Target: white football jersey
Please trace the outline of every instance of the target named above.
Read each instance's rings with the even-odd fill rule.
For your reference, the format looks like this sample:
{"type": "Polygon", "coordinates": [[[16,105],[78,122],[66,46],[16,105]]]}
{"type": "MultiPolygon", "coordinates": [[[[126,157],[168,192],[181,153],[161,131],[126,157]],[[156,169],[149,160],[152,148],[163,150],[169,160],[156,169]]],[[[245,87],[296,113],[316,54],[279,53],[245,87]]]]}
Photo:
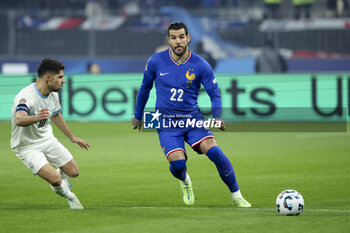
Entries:
{"type": "Polygon", "coordinates": [[[61,106],[59,101],[59,97],[57,92],[52,92],[47,96],[43,96],[39,91],[34,82],[20,91],[15,98],[12,109],[11,126],[12,124],[11,145],[11,149],[16,150],[21,149],[28,146],[38,146],[43,143],[49,139],[55,139],[52,130],[50,123],[50,118],[46,120],[42,120],[31,125],[25,126],[17,126],[15,122],[15,113],[18,111],[22,111],[27,112],[28,116],[37,115],[39,111],[43,108],[48,108],[50,113],[50,117],[55,114],[61,112],[61,106]]]}

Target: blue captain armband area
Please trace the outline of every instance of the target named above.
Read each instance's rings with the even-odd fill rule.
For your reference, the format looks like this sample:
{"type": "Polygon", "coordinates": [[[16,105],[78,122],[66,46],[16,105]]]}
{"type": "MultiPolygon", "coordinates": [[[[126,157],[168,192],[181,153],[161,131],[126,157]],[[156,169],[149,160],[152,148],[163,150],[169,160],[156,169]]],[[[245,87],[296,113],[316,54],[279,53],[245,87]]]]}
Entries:
{"type": "Polygon", "coordinates": [[[29,113],[29,109],[27,105],[25,104],[18,104],[16,108],[16,111],[14,112],[22,111],[26,112],[28,114],[29,113]]]}

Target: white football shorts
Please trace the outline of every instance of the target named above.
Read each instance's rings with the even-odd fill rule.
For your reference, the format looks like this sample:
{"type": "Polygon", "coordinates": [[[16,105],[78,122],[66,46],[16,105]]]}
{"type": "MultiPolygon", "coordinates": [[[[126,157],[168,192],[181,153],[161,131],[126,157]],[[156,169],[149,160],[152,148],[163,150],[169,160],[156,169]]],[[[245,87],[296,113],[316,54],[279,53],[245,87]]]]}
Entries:
{"type": "Polygon", "coordinates": [[[61,167],[66,164],[74,158],[69,151],[57,140],[51,140],[39,146],[29,147],[25,148],[16,152],[16,156],[21,159],[24,164],[36,174],[42,167],[48,163],[57,168],[61,167]]]}

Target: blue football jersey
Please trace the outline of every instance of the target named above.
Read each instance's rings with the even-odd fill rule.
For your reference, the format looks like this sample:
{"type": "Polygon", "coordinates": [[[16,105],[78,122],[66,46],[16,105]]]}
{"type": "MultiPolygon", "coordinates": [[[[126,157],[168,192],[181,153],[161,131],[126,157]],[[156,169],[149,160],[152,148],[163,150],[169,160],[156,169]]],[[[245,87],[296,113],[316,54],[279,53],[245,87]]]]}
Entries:
{"type": "Polygon", "coordinates": [[[161,113],[170,115],[177,114],[190,114],[195,117],[201,114],[197,103],[197,99],[201,85],[203,85],[211,99],[213,115],[214,118],[220,118],[221,112],[221,98],[216,80],[210,65],[202,58],[191,51],[189,51],[189,56],[183,63],[179,64],[171,57],[170,49],[155,54],[149,59],[145,67],[143,80],[138,94],[136,107],[135,118],[141,120],[145,106],[149,97],[149,93],[155,82],[156,94],[156,109],[160,109],[161,113]]]}

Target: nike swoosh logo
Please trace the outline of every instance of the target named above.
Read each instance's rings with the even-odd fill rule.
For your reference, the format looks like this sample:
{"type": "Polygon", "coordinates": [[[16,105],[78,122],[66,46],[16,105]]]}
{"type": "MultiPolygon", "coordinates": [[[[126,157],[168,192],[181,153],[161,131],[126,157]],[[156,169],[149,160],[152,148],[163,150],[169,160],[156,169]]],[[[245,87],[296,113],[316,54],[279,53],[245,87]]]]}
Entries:
{"type": "Polygon", "coordinates": [[[226,177],[230,175],[232,172],[231,170],[228,174],[225,174],[226,177]]]}
{"type": "Polygon", "coordinates": [[[169,72],[165,73],[162,73],[161,71],[160,76],[163,76],[169,74],[169,72]]]}

